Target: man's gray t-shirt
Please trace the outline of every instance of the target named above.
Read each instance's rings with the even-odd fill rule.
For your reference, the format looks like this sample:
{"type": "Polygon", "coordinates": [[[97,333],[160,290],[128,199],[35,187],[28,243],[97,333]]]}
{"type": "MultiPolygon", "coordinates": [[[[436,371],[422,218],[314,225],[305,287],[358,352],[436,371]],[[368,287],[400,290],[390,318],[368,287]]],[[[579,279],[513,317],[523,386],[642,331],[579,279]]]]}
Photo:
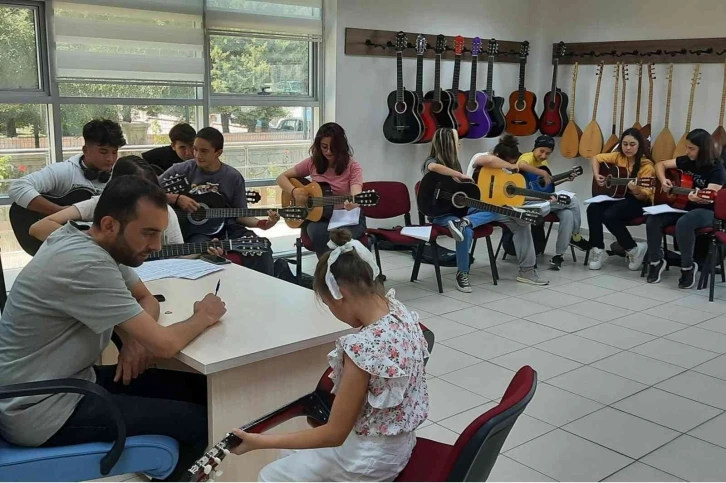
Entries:
{"type": "MultiPolygon", "coordinates": [[[[131,294],[130,288],[140,280],[133,269],[116,263],[112,257],[87,234],[68,224],[50,236],[30,262],[17,277],[0,320],[0,385],[66,378],[75,378],[95,382],[94,366],[109,341],[114,327],[140,314],[143,310],[131,294]]],[[[0,434],[10,443],[28,446],[40,446],[57,432],[68,419],[83,396],[75,394],[58,394],[0,400],[0,434]]]]}

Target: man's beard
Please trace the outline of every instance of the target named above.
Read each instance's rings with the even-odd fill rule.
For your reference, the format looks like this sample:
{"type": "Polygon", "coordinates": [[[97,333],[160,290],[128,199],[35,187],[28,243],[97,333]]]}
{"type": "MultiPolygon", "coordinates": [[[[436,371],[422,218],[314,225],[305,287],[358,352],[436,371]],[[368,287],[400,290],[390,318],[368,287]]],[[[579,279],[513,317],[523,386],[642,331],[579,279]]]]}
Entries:
{"type": "Polygon", "coordinates": [[[116,262],[131,267],[138,267],[145,261],[149,254],[145,252],[135,252],[130,246],[124,236],[124,228],[122,227],[121,231],[114,241],[113,245],[109,248],[109,253],[116,262]]]}

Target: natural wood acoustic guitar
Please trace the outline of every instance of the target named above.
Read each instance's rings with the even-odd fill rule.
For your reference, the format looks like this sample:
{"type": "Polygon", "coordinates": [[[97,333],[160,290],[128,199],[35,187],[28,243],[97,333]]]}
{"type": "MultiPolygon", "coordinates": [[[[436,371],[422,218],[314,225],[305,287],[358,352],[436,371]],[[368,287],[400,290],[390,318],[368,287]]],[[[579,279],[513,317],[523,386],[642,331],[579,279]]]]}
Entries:
{"type": "MultiPolygon", "coordinates": [[[[305,220],[313,222],[330,219],[336,205],[342,205],[347,201],[358,204],[362,206],[374,206],[378,204],[380,198],[378,193],[374,190],[366,190],[354,196],[349,195],[345,196],[334,196],[329,183],[319,182],[311,182],[306,179],[291,178],[290,181],[295,188],[300,188],[308,196],[307,203],[304,208],[308,210],[308,214],[305,220]]],[[[291,194],[283,191],[281,197],[281,203],[283,207],[295,206],[296,202],[291,194]]],[[[303,222],[298,220],[286,219],[286,224],[292,228],[297,228],[301,226],[303,222]]]]}
{"type": "Polygon", "coordinates": [[[669,128],[672,89],[673,69],[673,64],[671,63],[668,68],[667,79],[667,88],[666,107],[664,125],[663,129],[656,138],[652,146],[652,158],[655,163],[665,160],[672,159],[676,144],[673,136],[669,128]]]}
{"type": "Polygon", "coordinates": [[[579,66],[577,62],[574,65],[572,77],[571,102],[570,107],[569,120],[563,132],[560,146],[560,150],[563,157],[571,159],[577,157],[579,152],[579,142],[582,131],[576,123],[574,118],[575,114],[576,93],[576,89],[579,66]]]}
{"type": "Polygon", "coordinates": [[[673,155],[674,159],[680,156],[686,155],[687,151],[686,146],[686,138],[691,129],[692,114],[693,110],[696,87],[700,82],[700,63],[695,65],[692,79],[687,116],[685,131],[676,146],[673,155]]]}
{"type": "Polygon", "coordinates": [[[604,186],[599,186],[594,178],[592,184],[592,196],[605,195],[615,198],[622,198],[627,194],[628,190],[627,185],[633,182],[639,187],[648,188],[656,188],[656,178],[652,177],[635,178],[630,176],[627,168],[622,167],[605,163],[600,163],[599,168],[599,174],[606,178],[604,186]]]}
{"type": "Polygon", "coordinates": [[[724,73],[723,88],[719,119],[720,123],[712,135],[717,151],[716,155],[720,155],[726,147],[726,131],[724,128],[724,116],[726,112],[726,61],[724,64],[724,73]]]}
{"type": "Polygon", "coordinates": [[[579,150],[580,155],[587,158],[591,158],[597,154],[602,153],[603,140],[602,130],[597,121],[597,116],[604,64],[602,61],[596,68],[597,84],[594,104],[593,109],[592,119],[586,127],[580,139],[579,150]]]}
{"type": "Polygon", "coordinates": [[[571,199],[568,195],[556,195],[526,188],[526,181],[523,175],[518,173],[510,173],[502,169],[490,168],[482,168],[475,177],[481,194],[481,200],[495,205],[520,206],[524,204],[527,198],[533,198],[541,200],[548,200],[555,197],[558,204],[566,205],[570,203],[571,199]]]}
{"type": "Polygon", "coordinates": [[[605,153],[611,152],[620,139],[616,132],[617,126],[617,111],[619,87],[620,63],[616,63],[614,67],[614,79],[615,77],[614,85],[613,108],[611,134],[603,146],[602,152],[605,153]]]}

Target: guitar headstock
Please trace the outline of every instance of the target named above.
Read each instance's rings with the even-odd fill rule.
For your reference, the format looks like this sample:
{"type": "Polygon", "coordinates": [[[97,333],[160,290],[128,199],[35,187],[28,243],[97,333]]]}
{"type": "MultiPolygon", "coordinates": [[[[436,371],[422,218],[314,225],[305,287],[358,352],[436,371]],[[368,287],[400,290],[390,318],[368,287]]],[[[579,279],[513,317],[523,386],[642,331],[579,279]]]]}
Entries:
{"type": "Polygon", "coordinates": [[[481,40],[479,37],[475,37],[472,42],[472,50],[471,54],[473,58],[475,58],[479,56],[481,49],[481,40]]]}
{"type": "Polygon", "coordinates": [[[604,62],[601,62],[597,65],[596,70],[596,74],[595,72],[596,77],[598,77],[602,76],[603,71],[604,67],[604,62]]]}
{"type": "Polygon", "coordinates": [[[284,218],[288,219],[297,220],[305,220],[308,215],[308,208],[303,206],[289,206],[277,209],[278,214],[284,218]]]}
{"type": "Polygon", "coordinates": [[[493,38],[489,40],[487,52],[489,57],[492,58],[496,55],[498,54],[499,50],[498,41],[493,38]]]}
{"type": "Polygon", "coordinates": [[[250,190],[246,190],[245,195],[246,195],[247,203],[250,204],[254,204],[260,202],[262,198],[260,193],[258,191],[250,190]]]}
{"type": "Polygon", "coordinates": [[[626,81],[629,80],[628,64],[627,63],[623,63],[621,67],[622,67],[621,70],[623,85],[625,85],[626,81]]]}
{"type": "Polygon", "coordinates": [[[619,76],[620,72],[620,64],[618,61],[614,66],[614,68],[613,77],[617,80],[619,76]]]}
{"type": "Polygon", "coordinates": [[[692,86],[694,86],[698,84],[700,84],[701,77],[700,68],[700,64],[696,64],[694,68],[694,70],[692,78],[692,86]]]}
{"type": "Polygon", "coordinates": [[[354,202],[360,205],[365,206],[375,206],[379,203],[380,198],[379,194],[374,190],[367,190],[360,193],[354,196],[354,202]]]}
{"type": "Polygon", "coordinates": [[[559,195],[555,195],[556,197],[556,202],[561,205],[566,205],[570,204],[572,198],[568,195],[561,194],[559,195]]]}
{"type": "Polygon", "coordinates": [[[525,41],[521,43],[520,47],[520,51],[519,55],[520,61],[524,60],[528,57],[529,53],[530,44],[529,41],[525,41]]]}
{"type": "Polygon", "coordinates": [[[645,177],[641,178],[637,178],[636,185],[640,187],[647,188],[655,188],[656,186],[656,178],[652,177],[645,177]]]}
{"type": "Polygon", "coordinates": [[[522,214],[521,219],[524,221],[535,225],[539,225],[543,224],[544,220],[542,215],[533,211],[525,210],[522,214]]]}
{"type": "Polygon", "coordinates": [[[460,35],[458,35],[454,40],[454,52],[456,56],[460,56],[462,54],[464,45],[464,38],[460,35]]]}
{"type": "Polygon", "coordinates": [[[579,67],[579,63],[577,62],[575,62],[573,69],[572,75],[573,83],[576,83],[578,76],[579,67]]]}
{"type": "Polygon", "coordinates": [[[555,58],[558,59],[564,56],[566,52],[566,46],[564,42],[560,41],[557,48],[555,52],[555,58]]]}
{"type": "Polygon", "coordinates": [[[256,255],[258,256],[270,248],[270,242],[266,239],[254,236],[249,236],[236,239],[226,240],[224,241],[229,243],[229,250],[240,252],[244,255],[252,256],[256,255]]]}
{"type": "Polygon", "coordinates": [[[708,189],[701,189],[694,192],[694,195],[701,199],[705,200],[714,201],[716,200],[718,192],[716,190],[708,189]]]}
{"type": "Polygon", "coordinates": [[[435,53],[439,55],[443,54],[445,52],[446,46],[446,38],[443,34],[439,34],[437,37],[435,47],[435,53]]]}
{"type": "Polygon", "coordinates": [[[185,175],[180,174],[178,175],[174,175],[161,182],[160,184],[167,194],[179,194],[188,192],[190,185],[185,175]]]}
{"type": "Polygon", "coordinates": [[[403,52],[408,46],[408,41],[405,32],[401,31],[399,31],[396,36],[395,47],[396,52],[399,53],[403,52]]]}
{"type": "Polygon", "coordinates": [[[674,64],[670,62],[666,76],[666,78],[668,81],[672,81],[673,78],[674,64]]]}
{"type": "Polygon", "coordinates": [[[572,175],[577,176],[579,176],[583,174],[584,172],[582,167],[580,166],[576,166],[571,169],[571,171],[572,175]]]}
{"type": "Polygon", "coordinates": [[[641,59],[638,63],[638,77],[641,78],[642,78],[643,72],[643,63],[641,59]]]}
{"type": "Polygon", "coordinates": [[[649,63],[647,67],[648,69],[648,73],[650,85],[652,86],[656,78],[655,71],[655,64],[651,63],[649,63]]]}
{"type": "Polygon", "coordinates": [[[427,44],[425,36],[423,34],[419,34],[417,37],[416,42],[416,49],[417,55],[424,55],[427,49],[427,44]]]}

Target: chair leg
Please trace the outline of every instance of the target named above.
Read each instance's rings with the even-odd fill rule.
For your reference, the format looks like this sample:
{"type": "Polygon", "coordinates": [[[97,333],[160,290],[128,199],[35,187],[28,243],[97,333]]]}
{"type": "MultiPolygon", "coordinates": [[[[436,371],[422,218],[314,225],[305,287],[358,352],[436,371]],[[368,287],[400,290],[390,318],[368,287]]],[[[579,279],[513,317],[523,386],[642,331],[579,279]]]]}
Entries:
{"type": "Polygon", "coordinates": [[[494,253],[493,248],[491,241],[491,237],[487,236],[486,241],[489,257],[490,265],[492,273],[493,281],[493,285],[497,285],[497,282],[499,278],[498,271],[496,263],[496,257],[494,253]]]}
{"type": "Polygon", "coordinates": [[[724,268],[724,262],[723,245],[719,244],[718,245],[718,251],[720,263],[721,273],[721,277],[722,283],[726,283],[726,274],[724,268]]]}
{"type": "Polygon", "coordinates": [[[498,253],[499,255],[500,250],[502,247],[502,240],[500,239],[495,255],[495,258],[498,258],[498,253]]]}
{"type": "Polygon", "coordinates": [[[378,240],[374,238],[373,244],[376,261],[377,265],[379,269],[379,277],[382,282],[386,282],[386,276],[383,274],[379,250],[378,245],[378,240]]]}
{"type": "Polygon", "coordinates": [[[554,222],[550,222],[545,238],[545,246],[547,245],[550,235],[554,222]]]}
{"type": "Polygon", "coordinates": [[[438,247],[435,241],[431,243],[431,245],[435,271],[439,293],[443,293],[442,279],[440,270],[438,254],[438,247]]]}
{"type": "Polygon", "coordinates": [[[419,273],[420,267],[422,261],[423,251],[427,243],[423,242],[417,246],[417,252],[412,272],[410,281],[413,282],[417,281],[419,273]]]}
{"type": "Polygon", "coordinates": [[[587,250],[586,253],[583,265],[586,266],[587,266],[589,262],[590,250],[587,250]]]}
{"type": "Polygon", "coordinates": [[[472,258],[475,251],[477,243],[477,239],[475,238],[474,237],[472,244],[472,246],[470,252],[470,256],[472,256],[472,258]]]}
{"type": "Polygon", "coordinates": [[[297,263],[296,270],[296,276],[297,282],[300,286],[302,282],[302,242],[301,238],[297,238],[295,243],[296,247],[296,259],[297,263]]]}
{"type": "Polygon", "coordinates": [[[712,238],[712,250],[713,258],[710,262],[710,277],[709,298],[709,302],[713,302],[714,298],[715,284],[715,271],[717,263],[715,258],[720,252],[717,240],[714,235],[712,238]]]}
{"type": "Polygon", "coordinates": [[[663,234],[663,253],[664,261],[666,265],[666,271],[669,271],[669,266],[667,256],[668,251],[667,242],[667,238],[666,234],[663,234]]]}
{"type": "Polygon", "coordinates": [[[570,246],[572,258],[573,258],[573,263],[577,263],[577,260],[575,252],[574,247],[570,246]]]}
{"type": "Polygon", "coordinates": [[[707,287],[708,283],[709,267],[711,266],[712,262],[713,255],[712,250],[713,248],[711,244],[709,244],[709,249],[706,257],[704,261],[704,266],[702,268],[697,287],[697,290],[701,290],[707,287]]]}

